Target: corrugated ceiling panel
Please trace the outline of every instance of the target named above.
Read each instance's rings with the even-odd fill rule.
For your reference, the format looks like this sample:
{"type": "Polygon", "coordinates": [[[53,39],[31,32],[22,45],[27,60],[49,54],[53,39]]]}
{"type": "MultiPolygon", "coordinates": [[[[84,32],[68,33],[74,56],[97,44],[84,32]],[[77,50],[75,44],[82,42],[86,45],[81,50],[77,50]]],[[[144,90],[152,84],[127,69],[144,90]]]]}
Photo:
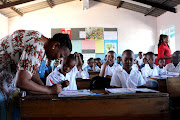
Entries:
{"type": "Polygon", "coordinates": [[[22,11],[24,13],[30,12],[38,10],[49,7],[48,3],[45,1],[43,2],[42,2],[31,5],[19,8],[21,12],[22,11]]]}
{"type": "Polygon", "coordinates": [[[6,16],[9,17],[17,16],[18,14],[15,12],[10,8],[4,8],[6,9],[1,9],[0,12],[1,13],[6,16]]]}
{"type": "Polygon", "coordinates": [[[101,2],[111,5],[118,6],[118,5],[121,0],[93,0],[96,1],[101,2]]]}
{"type": "Polygon", "coordinates": [[[54,4],[56,5],[68,2],[75,1],[73,0],[53,0],[54,4]]]}
{"type": "Polygon", "coordinates": [[[138,12],[145,14],[148,10],[151,10],[149,8],[141,7],[143,6],[135,5],[127,2],[123,2],[125,3],[122,5],[122,8],[124,8],[138,12]]]}

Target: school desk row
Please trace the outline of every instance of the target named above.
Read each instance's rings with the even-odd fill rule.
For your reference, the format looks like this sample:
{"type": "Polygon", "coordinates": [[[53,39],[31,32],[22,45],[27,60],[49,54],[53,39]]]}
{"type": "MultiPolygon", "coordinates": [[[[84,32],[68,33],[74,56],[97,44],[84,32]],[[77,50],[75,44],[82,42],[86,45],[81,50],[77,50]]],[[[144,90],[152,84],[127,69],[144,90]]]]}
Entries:
{"type": "MultiPolygon", "coordinates": [[[[45,119],[52,120],[50,119],[57,120],[61,119],[64,120],[88,120],[92,119],[97,120],[115,120],[119,119],[128,120],[132,120],[136,119],[141,120],[167,120],[174,115],[176,119],[179,114],[180,109],[180,102],[179,104],[180,96],[180,77],[175,78],[168,78],[167,81],[168,93],[145,93],[123,94],[119,95],[115,94],[107,94],[91,96],[75,97],[59,97],[56,95],[30,95],[23,97],[21,97],[20,104],[21,116],[21,120],[47,120],[45,119]],[[173,115],[169,114],[171,110],[172,106],[174,111],[173,115]],[[173,104],[169,107],[171,100],[173,100],[173,104]],[[171,99],[169,102],[169,97],[171,99]]],[[[107,93],[103,90],[92,90],[92,92],[97,93],[107,93]]],[[[90,80],[80,80],[76,83],[82,83],[90,80]]]]}

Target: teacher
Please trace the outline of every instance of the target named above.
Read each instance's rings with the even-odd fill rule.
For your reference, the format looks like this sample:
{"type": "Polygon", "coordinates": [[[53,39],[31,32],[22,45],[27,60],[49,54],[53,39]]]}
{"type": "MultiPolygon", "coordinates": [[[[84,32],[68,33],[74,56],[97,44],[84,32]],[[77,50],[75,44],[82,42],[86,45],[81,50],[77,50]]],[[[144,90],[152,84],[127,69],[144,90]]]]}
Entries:
{"type": "Polygon", "coordinates": [[[158,48],[158,55],[155,61],[155,64],[158,65],[158,62],[159,58],[164,58],[165,60],[165,65],[169,64],[171,61],[171,52],[170,48],[168,44],[168,36],[166,35],[161,34],[159,39],[158,48]]]}
{"type": "Polygon", "coordinates": [[[72,46],[71,41],[68,35],[59,33],[54,35],[51,39],[47,38],[40,33],[41,32],[30,30],[18,30],[0,40],[0,119],[2,120],[6,120],[6,115],[10,116],[6,114],[8,110],[9,104],[11,104],[10,100],[15,96],[15,93],[17,96],[20,90],[17,88],[19,88],[33,94],[56,94],[60,92],[61,92],[62,88],[61,84],[56,84],[50,87],[48,86],[44,86],[44,85],[39,76],[37,72],[41,64],[42,60],[46,57],[50,60],[52,60],[60,58],[69,55],[72,49],[72,46]]]}

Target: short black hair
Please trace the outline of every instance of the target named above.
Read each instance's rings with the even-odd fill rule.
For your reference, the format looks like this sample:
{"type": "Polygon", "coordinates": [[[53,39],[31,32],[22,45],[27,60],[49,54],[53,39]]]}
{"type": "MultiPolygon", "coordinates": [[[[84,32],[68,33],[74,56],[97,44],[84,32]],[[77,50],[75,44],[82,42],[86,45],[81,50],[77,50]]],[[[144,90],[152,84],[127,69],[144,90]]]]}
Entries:
{"type": "Polygon", "coordinates": [[[156,55],[152,52],[147,52],[146,55],[146,56],[150,55],[148,56],[154,56],[156,55]]]}
{"type": "Polygon", "coordinates": [[[96,58],[96,60],[101,60],[101,58],[96,58]]]}
{"type": "Polygon", "coordinates": [[[142,54],[141,50],[139,53],[140,54],[142,54]]]}
{"type": "Polygon", "coordinates": [[[121,56],[116,57],[119,58],[121,58],[121,56]]]}
{"type": "Polygon", "coordinates": [[[64,46],[62,47],[67,47],[71,52],[72,50],[72,44],[68,34],[56,33],[50,40],[55,42],[59,42],[61,47],[64,46]]]}
{"type": "Polygon", "coordinates": [[[76,56],[75,58],[74,54],[70,54],[70,55],[64,58],[64,62],[65,61],[68,59],[73,59],[71,60],[76,61],[76,56]]]}
{"type": "Polygon", "coordinates": [[[133,55],[134,57],[134,52],[132,50],[128,49],[126,50],[124,50],[122,54],[122,56],[127,52],[131,52],[133,55]]]}
{"type": "Polygon", "coordinates": [[[158,61],[159,63],[160,60],[164,60],[164,58],[159,58],[158,61]]]}
{"type": "Polygon", "coordinates": [[[180,51],[176,51],[172,54],[180,54],[180,51]]]}
{"type": "Polygon", "coordinates": [[[93,58],[89,58],[88,61],[95,60],[93,58]]]}
{"type": "Polygon", "coordinates": [[[116,53],[112,50],[110,51],[108,51],[108,53],[112,53],[115,54],[115,58],[116,57],[116,53]]]}

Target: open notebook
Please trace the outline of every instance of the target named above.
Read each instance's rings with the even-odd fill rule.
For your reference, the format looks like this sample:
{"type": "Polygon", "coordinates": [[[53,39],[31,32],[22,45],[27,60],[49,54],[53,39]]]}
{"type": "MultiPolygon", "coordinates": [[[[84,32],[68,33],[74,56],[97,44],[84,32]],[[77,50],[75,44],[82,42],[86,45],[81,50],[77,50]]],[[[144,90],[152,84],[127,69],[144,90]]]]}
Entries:
{"type": "Polygon", "coordinates": [[[76,97],[80,96],[84,96],[95,95],[97,94],[92,92],[89,90],[85,89],[83,90],[70,90],[60,91],[62,92],[58,94],[58,97],[75,97],[78,96],[76,97]]]}
{"type": "Polygon", "coordinates": [[[105,88],[105,91],[109,93],[110,94],[127,94],[139,92],[160,92],[158,91],[146,88],[135,88],[137,89],[131,88],[105,88]]]}

